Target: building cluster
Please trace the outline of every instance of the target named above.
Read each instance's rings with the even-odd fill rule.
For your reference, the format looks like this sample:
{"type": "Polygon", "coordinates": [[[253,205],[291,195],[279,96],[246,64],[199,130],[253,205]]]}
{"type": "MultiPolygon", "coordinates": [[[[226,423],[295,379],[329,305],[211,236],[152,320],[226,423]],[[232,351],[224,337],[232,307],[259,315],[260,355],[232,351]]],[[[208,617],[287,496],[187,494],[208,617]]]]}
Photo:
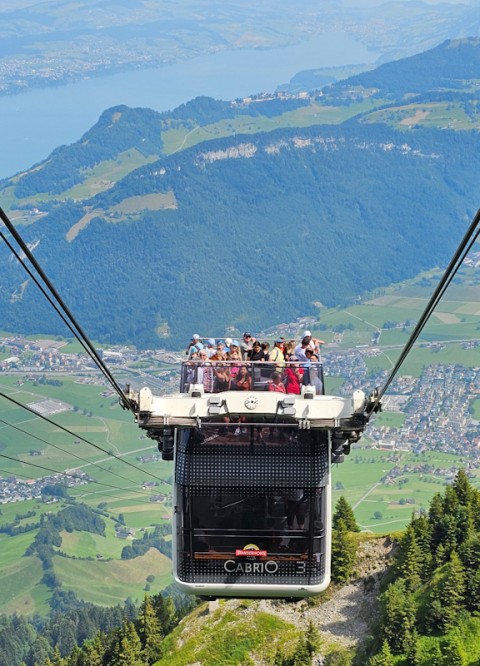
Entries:
{"type": "Polygon", "coordinates": [[[20,479],[12,475],[5,478],[0,475],[0,504],[4,504],[34,499],[45,501],[56,501],[51,495],[43,495],[42,492],[45,487],[51,485],[61,485],[69,488],[87,484],[91,478],[85,473],[77,470],[73,475],[63,474],[55,474],[35,479],[20,479]]]}
{"type": "MultiPolygon", "coordinates": [[[[0,372],[25,374],[32,373],[79,374],[98,373],[98,368],[86,353],[67,353],[64,349],[68,343],[63,340],[46,339],[32,340],[19,336],[2,336],[0,340],[0,372]]],[[[170,364],[178,363],[182,355],[162,350],[148,350],[138,351],[132,348],[123,346],[115,346],[108,349],[102,349],[96,350],[107,365],[117,369],[128,368],[136,364],[151,367],[161,363],[170,364]]]]}
{"type": "Polygon", "coordinates": [[[97,74],[106,74],[131,69],[163,64],[165,60],[157,55],[142,54],[140,50],[128,48],[120,44],[117,48],[110,46],[107,53],[101,44],[95,44],[93,40],[88,44],[84,53],[79,49],[76,57],[71,54],[68,59],[59,53],[22,56],[14,56],[3,58],[0,64],[0,94],[13,94],[30,89],[31,87],[48,86],[81,80],[97,74]]]}

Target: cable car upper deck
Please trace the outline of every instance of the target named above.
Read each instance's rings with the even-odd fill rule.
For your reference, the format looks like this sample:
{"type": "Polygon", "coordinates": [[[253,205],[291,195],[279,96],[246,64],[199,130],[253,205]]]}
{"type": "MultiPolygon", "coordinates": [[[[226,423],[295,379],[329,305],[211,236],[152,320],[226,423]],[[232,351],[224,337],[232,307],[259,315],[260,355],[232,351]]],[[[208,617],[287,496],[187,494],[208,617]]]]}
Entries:
{"type": "MultiPolygon", "coordinates": [[[[134,408],[139,426],[152,433],[173,427],[200,427],[202,423],[223,422],[232,422],[240,418],[251,425],[276,425],[283,424],[305,429],[315,428],[348,431],[347,438],[356,441],[368,422],[367,410],[368,400],[362,390],[355,390],[350,398],[323,394],[323,368],[321,364],[310,364],[308,368],[303,368],[307,383],[300,383],[295,393],[287,392],[287,385],[283,384],[281,390],[272,387],[278,380],[274,375],[279,374],[277,365],[273,363],[241,362],[241,366],[246,368],[250,381],[246,389],[235,388],[232,382],[211,392],[206,391],[201,371],[212,365],[202,367],[199,363],[186,361],[181,366],[181,392],[160,396],[154,395],[147,386],[136,392],[126,387],[125,396],[134,408]],[[318,391],[321,381],[322,391],[318,391]]],[[[228,362],[222,362],[223,368],[228,362]]]]}

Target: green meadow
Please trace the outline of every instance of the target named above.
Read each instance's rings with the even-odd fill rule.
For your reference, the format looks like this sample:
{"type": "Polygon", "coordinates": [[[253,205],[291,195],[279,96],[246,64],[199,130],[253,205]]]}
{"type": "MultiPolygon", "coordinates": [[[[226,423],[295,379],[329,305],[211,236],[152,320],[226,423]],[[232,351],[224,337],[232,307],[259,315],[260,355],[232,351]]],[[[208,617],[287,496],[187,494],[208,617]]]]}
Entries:
{"type": "MultiPolygon", "coordinates": [[[[52,424],[0,396],[0,476],[16,475],[20,478],[33,479],[47,475],[49,471],[80,470],[86,472],[95,482],[68,489],[69,495],[95,508],[101,503],[105,512],[106,536],[83,532],[63,533],[61,549],[71,558],[54,556],[54,570],[64,588],[74,590],[81,599],[107,605],[120,603],[129,596],[135,600],[141,600],[148,575],[156,577],[151,589],[160,590],[171,582],[171,562],[153,548],[142,557],[126,561],[121,560],[122,548],[130,542],[117,536],[114,528],[121,514],[126,527],[135,530],[135,538],[141,538],[144,531],[171,520],[171,503],[150,503],[150,496],[155,493],[170,494],[172,465],[161,461],[142,464],[137,456],[157,453],[155,443],[143,435],[128,412],[122,410],[116,399],[102,396],[105,386],[79,383],[72,377],[63,377],[61,387],[30,381],[18,381],[17,377],[1,376],[0,391],[22,405],[27,405],[45,400],[57,400],[67,404],[69,410],[48,416],[52,424]],[[151,488],[143,487],[146,481],[156,484],[151,488]]],[[[5,612],[19,612],[27,614],[48,612],[48,600],[52,592],[40,582],[43,574],[40,560],[35,557],[25,557],[24,553],[35,537],[37,529],[15,536],[0,535],[0,605],[5,612]]],[[[34,510],[35,516],[16,520],[19,526],[38,522],[42,514],[55,513],[65,506],[60,502],[45,504],[36,499],[1,505],[0,524],[10,524],[20,515],[34,510]]]]}
{"type": "MultiPolygon", "coordinates": [[[[356,518],[362,529],[380,534],[400,530],[410,521],[413,511],[428,510],[429,503],[434,493],[441,492],[446,482],[443,476],[436,476],[411,469],[416,466],[429,465],[439,468],[464,467],[469,456],[457,456],[434,451],[418,454],[408,452],[379,450],[357,445],[352,447],[350,455],[346,457],[343,464],[335,465],[332,471],[333,503],[343,495],[354,509],[356,518]],[[402,467],[407,464],[411,470],[397,477],[392,485],[381,481],[394,466],[402,467]]],[[[471,480],[477,488],[480,484],[480,478],[471,480]]]]}

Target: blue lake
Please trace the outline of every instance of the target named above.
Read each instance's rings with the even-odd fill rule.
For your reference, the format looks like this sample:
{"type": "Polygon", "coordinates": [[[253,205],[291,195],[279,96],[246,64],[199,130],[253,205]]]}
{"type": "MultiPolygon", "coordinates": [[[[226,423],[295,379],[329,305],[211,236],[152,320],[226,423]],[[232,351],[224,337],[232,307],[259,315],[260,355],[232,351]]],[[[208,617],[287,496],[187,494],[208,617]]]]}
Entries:
{"type": "Polygon", "coordinates": [[[10,176],[46,158],[52,150],[60,145],[73,143],[94,124],[105,109],[121,104],[136,107],[146,107],[161,111],[169,110],[199,95],[229,100],[255,93],[273,91],[278,85],[288,82],[294,74],[302,70],[322,67],[374,62],[379,56],[343,33],[329,33],[297,45],[267,50],[242,50],[217,53],[162,67],[121,73],[109,76],[93,78],[62,86],[35,90],[14,96],[0,97],[0,178],[10,176]]]}

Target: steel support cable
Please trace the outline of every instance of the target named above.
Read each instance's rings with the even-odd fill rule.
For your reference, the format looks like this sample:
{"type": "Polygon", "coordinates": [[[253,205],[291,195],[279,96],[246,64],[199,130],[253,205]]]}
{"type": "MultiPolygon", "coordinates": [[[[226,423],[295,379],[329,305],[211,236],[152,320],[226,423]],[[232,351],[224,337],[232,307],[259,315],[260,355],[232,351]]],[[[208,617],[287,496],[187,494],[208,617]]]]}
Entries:
{"type": "Polygon", "coordinates": [[[23,261],[17,251],[1,231],[0,232],[0,237],[4,242],[21,265],[40,290],[47,300],[57,313],[64,323],[81,345],[89,357],[95,362],[97,366],[109,383],[111,385],[117,390],[115,386],[112,385],[110,373],[96,363],[96,359],[92,355],[89,348],[86,343],[75,329],[49,294],[28,266],[23,261]]]}
{"type": "MultiPolygon", "coordinates": [[[[113,474],[111,471],[103,467],[97,463],[91,461],[50,442],[31,433],[2,419],[0,419],[0,422],[20,432],[62,452],[84,462],[88,465],[94,466],[106,473],[113,474]]],[[[122,490],[122,488],[109,484],[104,483],[100,484],[118,490],[122,490]]],[[[133,491],[144,496],[148,496],[148,493],[143,493],[139,491],[133,491]]],[[[130,483],[135,483],[130,479],[130,483]]]]}
{"type": "MultiPolygon", "coordinates": [[[[162,479],[154,475],[149,472],[145,471],[114,453],[110,452],[98,445],[88,440],[82,436],[59,424],[53,421],[47,417],[34,411],[33,409],[23,404],[11,397],[0,391],[0,396],[19,407],[35,415],[35,417],[39,418],[67,433],[73,437],[82,441],[100,451],[108,456],[113,458],[135,470],[152,478],[153,479],[162,483],[167,483],[162,479]]],[[[131,484],[132,480],[110,471],[109,473],[128,481],[131,484]]]]}
{"type": "MultiPolygon", "coordinates": [[[[59,474],[62,476],[67,476],[72,479],[82,479],[82,477],[68,472],[61,472],[58,470],[31,463],[8,456],[4,453],[0,453],[0,458],[4,458],[8,460],[19,463],[28,467],[35,467],[44,471],[45,472],[51,472],[54,474],[59,474]]],[[[126,488],[122,488],[115,486],[111,486],[106,483],[91,480],[89,483],[93,483],[99,486],[103,486],[124,492],[140,494],[144,497],[150,497],[145,493],[140,493],[137,489],[137,491],[126,488]]],[[[0,468],[0,472],[23,479],[29,479],[30,477],[0,468]]],[[[125,497],[118,497],[118,495],[109,495],[109,497],[125,501],[125,497]]],[[[135,500],[138,502],[146,500],[135,500]]]]}
{"type": "MultiPolygon", "coordinates": [[[[0,206],[0,217],[11,234],[28,259],[42,279],[44,283],[70,321],[73,325],[78,333],[83,339],[91,352],[91,356],[99,368],[101,367],[108,378],[112,386],[119,395],[124,408],[134,411],[130,403],[126,398],[122,390],[98,354],[88,337],[75,319],[73,315],[33,255],[30,250],[17,231],[2,208],[0,206]]],[[[20,262],[25,265],[23,261],[20,262]]]]}
{"type": "Polygon", "coordinates": [[[476,214],[462,240],[454,254],[420,318],[415,327],[398,360],[381,389],[375,392],[374,401],[369,407],[368,412],[373,413],[388,388],[395,377],[436,307],[445,293],[463,262],[476,241],[480,233],[480,208],[476,214]]]}

